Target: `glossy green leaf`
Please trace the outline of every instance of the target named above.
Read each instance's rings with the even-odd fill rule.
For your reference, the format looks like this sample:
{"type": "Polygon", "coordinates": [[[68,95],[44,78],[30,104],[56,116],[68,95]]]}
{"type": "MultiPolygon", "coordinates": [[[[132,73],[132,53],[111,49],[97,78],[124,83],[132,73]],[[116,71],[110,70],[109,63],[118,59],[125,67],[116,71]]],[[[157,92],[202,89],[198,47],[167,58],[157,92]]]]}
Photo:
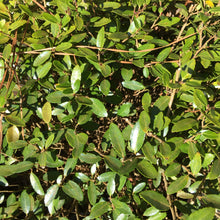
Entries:
{"type": "Polygon", "coordinates": [[[79,201],[82,201],[84,197],[83,198],[83,193],[81,189],[78,184],[77,184],[74,182],[70,180],[64,185],[63,185],[62,189],[66,194],[72,198],[73,198],[79,201]]]}
{"type": "Polygon", "coordinates": [[[54,23],[58,23],[58,21],[56,17],[48,13],[44,13],[46,12],[42,13],[43,18],[48,21],[54,23]]]}
{"type": "Polygon", "coordinates": [[[112,144],[114,148],[119,155],[120,157],[124,157],[125,155],[125,142],[121,132],[117,125],[116,125],[113,123],[112,122],[109,128],[110,132],[110,136],[112,144]]]}
{"type": "Polygon", "coordinates": [[[170,53],[171,49],[171,47],[170,47],[163,49],[158,55],[156,59],[157,62],[162,62],[167,58],[170,53]]]}
{"type": "Polygon", "coordinates": [[[43,196],[44,195],[44,191],[38,178],[33,172],[31,172],[30,177],[30,181],[33,188],[36,193],[43,196]]]}
{"type": "Polygon", "coordinates": [[[69,42],[64,42],[60,44],[56,47],[56,51],[64,51],[72,47],[72,44],[69,42]]]}
{"type": "Polygon", "coordinates": [[[15,142],[18,140],[19,140],[20,133],[18,128],[14,125],[13,126],[7,129],[7,131],[6,135],[7,141],[8,143],[15,142]]]}
{"type": "Polygon", "coordinates": [[[0,186],[7,187],[9,185],[6,179],[2,176],[0,176],[0,186]]]}
{"type": "Polygon", "coordinates": [[[59,188],[58,184],[55,184],[50,187],[49,188],[46,193],[44,197],[44,200],[45,206],[49,206],[50,204],[55,198],[57,194],[59,188]]]}
{"type": "Polygon", "coordinates": [[[193,175],[197,175],[199,172],[202,166],[201,161],[201,156],[199,152],[197,152],[194,156],[192,160],[190,162],[190,167],[193,175]]]}
{"type": "Polygon", "coordinates": [[[115,179],[116,178],[110,178],[107,185],[107,192],[109,196],[112,196],[114,194],[116,186],[115,179]]]}
{"type": "Polygon", "coordinates": [[[20,20],[16,21],[10,25],[10,30],[13,31],[17,29],[25,24],[26,24],[27,21],[25,20],[20,20]]]}
{"type": "Polygon", "coordinates": [[[74,169],[77,163],[77,158],[68,158],[65,165],[64,170],[64,177],[68,176],[74,169]]]}
{"type": "Polygon", "coordinates": [[[24,120],[17,116],[11,115],[7,115],[5,118],[8,123],[14,125],[14,126],[23,127],[25,126],[25,124],[24,120]]]}
{"type": "Polygon", "coordinates": [[[23,212],[27,215],[30,211],[31,207],[31,201],[29,196],[27,192],[26,191],[25,189],[21,194],[20,200],[20,204],[23,212]]]}
{"type": "Polygon", "coordinates": [[[179,22],[180,20],[180,18],[178,17],[168,17],[170,18],[166,18],[157,23],[157,25],[164,27],[169,27],[179,22]]]}
{"type": "Polygon", "coordinates": [[[190,215],[187,219],[188,220],[193,220],[197,219],[202,220],[213,219],[213,218],[215,214],[215,209],[210,207],[206,207],[208,208],[203,208],[199,210],[195,211],[191,214],[190,215]]]}
{"type": "Polygon", "coordinates": [[[71,85],[73,92],[73,93],[77,93],[80,88],[81,76],[81,70],[79,66],[80,65],[76,65],[73,70],[71,76],[71,85]]]}
{"type": "Polygon", "coordinates": [[[131,145],[131,150],[136,154],[141,148],[144,142],[145,138],[145,133],[142,129],[140,123],[140,121],[136,122],[136,123],[132,129],[130,137],[131,145]]]}
{"type": "Polygon", "coordinates": [[[138,163],[137,168],[140,173],[147,178],[157,178],[158,174],[157,170],[156,169],[150,162],[145,159],[144,159],[138,163]]]}
{"type": "Polygon", "coordinates": [[[91,205],[95,205],[96,204],[97,196],[96,186],[95,186],[94,182],[90,181],[88,188],[87,195],[88,193],[88,198],[91,205]]]}
{"type": "Polygon", "coordinates": [[[153,191],[148,190],[150,191],[145,191],[140,193],[140,196],[147,202],[156,208],[160,210],[165,211],[169,210],[169,204],[167,200],[164,196],[157,192],[153,191]]]}
{"type": "Polygon", "coordinates": [[[83,153],[79,155],[81,156],[78,158],[84,162],[88,163],[89,164],[94,164],[100,161],[101,159],[101,157],[97,155],[90,153],[83,153]]]}
{"type": "Polygon", "coordinates": [[[83,182],[84,183],[88,182],[90,179],[88,176],[81,172],[77,173],[79,172],[75,173],[76,178],[77,178],[83,182]]]}
{"type": "Polygon", "coordinates": [[[121,168],[120,167],[120,171],[119,173],[123,175],[128,176],[129,174],[130,173],[135,170],[135,167],[136,169],[138,163],[138,159],[135,157],[130,159],[129,159],[123,162],[121,168]]]}
{"type": "Polygon", "coordinates": [[[172,132],[179,132],[188,130],[192,128],[196,125],[197,125],[197,120],[196,120],[192,118],[185,118],[187,119],[178,120],[180,121],[176,122],[172,128],[172,132]]]}
{"type": "Polygon", "coordinates": [[[41,52],[35,59],[33,65],[35,66],[39,66],[43,64],[44,62],[48,60],[51,54],[51,51],[43,51],[45,52],[41,52]]]}
{"type": "Polygon", "coordinates": [[[167,191],[168,194],[173,194],[183,189],[187,185],[189,178],[188,176],[182,176],[176,180],[169,185],[167,191]]]}
{"type": "Polygon", "coordinates": [[[112,200],[111,200],[113,205],[117,211],[119,211],[120,213],[129,214],[127,215],[132,215],[132,211],[128,204],[124,203],[126,202],[120,201],[120,200],[116,198],[112,198],[112,200]]]}
{"type": "Polygon", "coordinates": [[[111,206],[109,202],[104,202],[102,201],[96,204],[92,207],[91,212],[89,216],[89,217],[93,219],[96,218],[97,218],[101,216],[107,212],[111,210],[111,206]]]}
{"type": "Polygon", "coordinates": [[[52,115],[52,111],[51,104],[48,102],[47,102],[43,105],[42,110],[42,115],[44,122],[48,124],[51,120],[52,115]]]}
{"type": "Polygon", "coordinates": [[[27,15],[32,16],[33,16],[33,13],[32,12],[27,5],[24,5],[20,4],[18,5],[20,9],[26,13],[27,15]]]}
{"type": "Polygon", "coordinates": [[[89,98],[91,99],[93,103],[92,108],[93,113],[100,117],[107,117],[108,115],[107,111],[103,103],[99,100],[95,98],[89,98]]]}
{"type": "Polygon", "coordinates": [[[38,78],[41,79],[45,77],[48,73],[50,70],[52,66],[52,63],[50,62],[46,62],[45,64],[38,66],[37,70],[36,70],[38,78]]]}
{"type": "Polygon", "coordinates": [[[100,48],[103,48],[104,47],[105,39],[105,30],[103,26],[99,31],[97,37],[96,42],[96,46],[100,48]]]}
{"type": "Polygon", "coordinates": [[[103,17],[102,19],[101,17],[101,19],[94,23],[94,27],[100,27],[105,25],[111,22],[111,19],[103,17]]]}
{"type": "Polygon", "coordinates": [[[45,149],[48,149],[46,148],[50,147],[54,140],[55,135],[53,132],[48,138],[46,141],[45,145],[45,149]]]}
{"type": "Polygon", "coordinates": [[[145,87],[142,83],[132,80],[130,81],[123,81],[122,83],[123,87],[124,87],[131,90],[141,90],[145,88],[145,87]]]}
{"type": "Polygon", "coordinates": [[[133,188],[133,193],[139,193],[140,192],[145,188],[146,184],[147,183],[143,182],[138,184],[133,188]]]}

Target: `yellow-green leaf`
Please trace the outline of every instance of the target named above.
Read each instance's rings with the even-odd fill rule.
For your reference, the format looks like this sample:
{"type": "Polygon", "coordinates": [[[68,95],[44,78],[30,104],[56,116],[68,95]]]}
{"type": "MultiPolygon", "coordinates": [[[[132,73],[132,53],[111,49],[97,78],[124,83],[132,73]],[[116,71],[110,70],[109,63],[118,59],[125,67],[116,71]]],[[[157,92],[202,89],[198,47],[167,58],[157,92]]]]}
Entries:
{"type": "Polygon", "coordinates": [[[42,108],[42,115],[44,122],[48,124],[50,122],[52,114],[52,110],[51,105],[49,102],[46,102],[42,108]]]}
{"type": "Polygon", "coordinates": [[[19,134],[20,136],[19,132],[19,128],[18,130],[17,126],[13,125],[12,127],[8,128],[6,135],[7,141],[8,143],[17,141],[19,138],[19,134]]]}

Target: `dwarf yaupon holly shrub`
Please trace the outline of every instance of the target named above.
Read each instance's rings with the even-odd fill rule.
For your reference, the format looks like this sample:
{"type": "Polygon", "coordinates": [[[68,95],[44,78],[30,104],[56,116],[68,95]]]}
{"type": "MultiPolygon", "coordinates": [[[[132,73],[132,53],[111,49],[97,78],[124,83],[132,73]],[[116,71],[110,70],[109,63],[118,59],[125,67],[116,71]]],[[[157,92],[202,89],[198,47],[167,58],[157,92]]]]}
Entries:
{"type": "Polygon", "coordinates": [[[54,0],[50,1],[20,0],[4,1],[0,0],[0,149],[0,219],[105,219],[122,220],[145,219],[189,219],[210,220],[219,218],[220,200],[220,156],[219,152],[220,140],[220,6],[218,0],[208,1],[186,1],[126,0],[109,1],[89,0],[54,0]]]}

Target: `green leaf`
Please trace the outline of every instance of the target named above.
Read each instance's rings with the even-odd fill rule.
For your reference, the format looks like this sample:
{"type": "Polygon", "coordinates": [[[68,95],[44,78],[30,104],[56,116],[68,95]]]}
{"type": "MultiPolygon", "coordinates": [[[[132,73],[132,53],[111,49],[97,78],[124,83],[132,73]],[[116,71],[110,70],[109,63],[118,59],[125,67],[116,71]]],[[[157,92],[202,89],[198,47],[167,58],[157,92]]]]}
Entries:
{"type": "Polygon", "coordinates": [[[122,166],[122,165],[121,161],[114,157],[109,155],[110,156],[104,156],[104,159],[106,163],[110,168],[111,169],[116,172],[120,172],[120,170],[122,166]]]}
{"type": "Polygon", "coordinates": [[[84,96],[80,95],[76,95],[75,98],[78,103],[84,105],[89,105],[89,106],[93,104],[93,103],[89,97],[84,96]]]}
{"type": "Polygon", "coordinates": [[[179,173],[181,169],[181,165],[177,163],[171,163],[167,169],[165,171],[165,175],[168,177],[177,176],[179,173]]]}
{"type": "Polygon", "coordinates": [[[71,86],[74,94],[77,93],[80,88],[81,76],[81,70],[79,66],[80,65],[76,65],[73,70],[71,76],[71,86]]]}
{"type": "Polygon", "coordinates": [[[138,163],[137,168],[140,173],[147,178],[157,178],[158,174],[158,173],[154,166],[149,162],[145,159],[144,159],[138,163]]]}
{"type": "Polygon", "coordinates": [[[173,194],[183,189],[187,185],[189,178],[188,176],[182,176],[176,180],[169,185],[167,191],[168,194],[173,194]]]}
{"type": "Polygon", "coordinates": [[[193,100],[196,105],[199,109],[201,109],[205,110],[208,103],[207,104],[207,100],[204,94],[201,90],[195,89],[193,95],[193,100]]]}
{"type": "Polygon", "coordinates": [[[138,184],[133,188],[133,193],[139,193],[140,192],[145,188],[146,184],[147,183],[143,182],[138,184]]]}
{"type": "Polygon", "coordinates": [[[48,124],[51,120],[52,115],[52,111],[51,104],[48,102],[46,102],[42,108],[42,115],[44,122],[48,124]]]}
{"type": "Polygon", "coordinates": [[[145,111],[142,111],[139,118],[140,125],[142,129],[145,133],[148,132],[150,123],[151,121],[149,114],[145,111]]]}
{"type": "Polygon", "coordinates": [[[100,27],[105,25],[111,22],[111,19],[103,17],[104,18],[102,18],[98,21],[94,23],[94,27],[100,27]]]}
{"type": "Polygon", "coordinates": [[[158,98],[154,104],[154,107],[157,107],[160,111],[164,111],[168,106],[170,98],[170,96],[162,96],[158,98]]]}
{"type": "Polygon", "coordinates": [[[48,138],[46,141],[45,145],[45,149],[47,149],[50,145],[51,147],[52,142],[53,143],[55,135],[53,132],[48,138]]]}
{"type": "Polygon", "coordinates": [[[52,66],[52,64],[49,60],[49,62],[46,62],[45,64],[38,66],[38,68],[36,70],[38,78],[41,79],[45,77],[48,73],[50,70],[52,66]]]}
{"type": "Polygon", "coordinates": [[[55,198],[57,194],[59,188],[58,184],[55,184],[50,187],[49,188],[46,193],[44,197],[44,202],[46,207],[47,205],[47,208],[50,204],[55,198]]]}
{"type": "Polygon", "coordinates": [[[9,185],[6,179],[2,176],[0,176],[0,186],[7,187],[9,185]]]}
{"type": "Polygon", "coordinates": [[[83,193],[81,189],[78,184],[77,184],[74,182],[70,180],[64,185],[63,185],[62,189],[64,192],[65,193],[72,198],[73,198],[79,201],[83,201],[84,195],[83,197],[83,193]]]}
{"type": "Polygon", "coordinates": [[[58,21],[56,17],[48,13],[44,12],[45,13],[42,13],[43,18],[48,21],[54,23],[58,23],[58,21]]]}
{"type": "Polygon", "coordinates": [[[7,129],[6,138],[8,143],[15,142],[18,140],[19,140],[20,133],[18,128],[14,125],[13,126],[7,129]]]}
{"type": "Polygon", "coordinates": [[[141,149],[144,155],[151,163],[155,164],[157,163],[157,159],[155,157],[156,152],[154,147],[149,143],[151,142],[147,142],[143,145],[142,149],[141,149]]]}
{"type": "Polygon", "coordinates": [[[17,29],[25,24],[26,24],[27,21],[25,20],[20,20],[16,21],[10,25],[10,30],[13,31],[17,29]]]}
{"type": "Polygon", "coordinates": [[[51,55],[51,51],[45,51],[41,53],[35,58],[33,65],[34,66],[39,66],[49,59],[50,55],[51,55]]]}
{"type": "Polygon", "coordinates": [[[150,108],[151,102],[151,96],[149,92],[148,92],[144,94],[142,98],[142,105],[145,111],[148,111],[149,106],[150,108]]]}
{"type": "Polygon", "coordinates": [[[203,208],[199,210],[193,212],[187,219],[188,220],[196,220],[194,219],[204,220],[213,219],[213,218],[215,214],[215,209],[210,207],[206,207],[208,208],[203,208]]]}
{"type": "Polygon", "coordinates": [[[20,199],[20,204],[23,211],[26,215],[30,212],[31,206],[31,201],[29,196],[26,191],[25,189],[21,194],[20,199]]]}
{"type": "Polygon", "coordinates": [[[113,205],[118,212],[121,213],[125,214],[132,215],[132,211],[130,207],[124,202],[117,200],[119,199],[113,198],[111,200],[113,205]]]}
{"type": "Polygon", "coordinates": [[[140,195],[144,200],[156,208],[162,211],[166,211],[169,210],[169,204],[167,200],[164,196],[157,192],[153,191],[143,191],[145,192],[141,192],[140,195]]]}
{"type": "Polygon", "coordinates": [[[21,10],[25,12],[25,13],[31,17],[33,16],[33,13],[32,12],[27,5],[24,5],[20,4],[18,5],[21,10]]]}
{"type": "Polygon", "coordinates": [[[212,207],[219,209],[220,209],[220,195],[218,194],[219,195],[215,194],[208,194],[203,196],[202,195],[202,200],[207,204],[212,207]]]}
{"type": "Polygon", "coordinates": [[[99,100],[95,98],[89,98],[91,99],[93,103],[92,108],[93,113],[100,117],[107,117],[108,115],[107,111],[103,103],[99,100]]]}
{"type": "Polygon", "coordinates": [[[158,55],[156,59],[157,62],[162,62],[167,58],[170,53],[171,49],[171,47],[170,47],[163,49],[158,55]]]}
{"type": "Polygon", "coordinates": [[[104,2],[99,5],[99,7],[107,10],[110,9],[108,10],[116,9],[122,6],[121,5],[121,4],[117,2],[110,1],[108,2],[104,2]]]}
{"type": "Polygon", "coordinates": [[[123,175],[128,176],[130,172],[134,171],[134,170],[137,166],[138,160],[135,156],[134,158],[129,159],[123,162],[122,167],[120,169],[119,173],[123,175]]]}
{"type": "Polygon", "coordinates": [[[180,120],[177,123],[176,122],[172,128],[172,132],[179,132],[191,129],[193,127],[196,125],[197,125],[197,120],[196,120],[192,118],[188,118],[180,120]]]}
{"type": "Polygon", "coordinates": [[[62,43],[56,47],[56,51],[64,51],[72,47],[72,44],[69,42],[64,42],[62,43]]]}
{"type": "Polygon", "coordinates": [[[44,191],[37,176],[32,172],[31,171],[30,177],[30,181],[33,188],[36,193],[43,196],[44,195],[44,191]]]}
{"type": "Polygon", "coordinates": [[[15,164],[11,165],[0,165],[0,176],[10,176],[17,173],[21,173],[26,171],[32,168],[33,167],[33,163],[29,161],[24,161],[19,163],[18,163],[14,165],[15,164]]]}
{"type": "Polygon", "coordinates": [[[201,161],[201,156],[199,152],[197,152],[194,156],[192,160],[190,162],[190,167],[193,175],[197,175],[199,172],[202,166],[201,161]]]}
{"type": "Polygon", "coordinates": [[[107,96],[109,93],[111,85],[109,81],[105,79],[100,83],[100,89],[103,94],[103,95],[107,96]]]}
{"type": "Polygon", "coordinates": [[[95,205],[96,204],[97,196],[96,186],[95,186],[94,182],[90,181],[90,183],[88,187],[88,192],[87,190],[88,197],[90,204],[95,205]]]}
{"type": "Polygon", "coordinates": [[[99,30],[96,41],[96,46],[100,48],[103,48],[104,47],[105,39],[105,28],[103,27],[99,30]]]}
{"type": "Polygon", "coordinates": [[[157,23],[157,25],[165,27],[169,27],[179,22],[180,20],[180,18],[178,17],[168,17],[170,18],[166,18],[157,23]]]}
{"type": "Polygon", "coordinates": [[[101,159],[101,157],[91,153],[82,153],[81,155],[80,153],[79,159],[86,163],[90,164],[94,164],[100,161],[101,159]]]}
{"type": "Polygon", "coordinates": [[[220,159],[216,159],[213,163],[213,164],[210,171],[207,176],[207,179],[213,180],[219,177],[220,173],[220,159]]]}
{"type": "MultiPolygon", "coordinates": [[[[108,65],[104,63],[102,64],[98,64],[100,65],[100,69],[103,76],[106,77],[110,76],[111,74],[111,67],[108,65]]],[[[98,71],[98,68],[97,69],[98,71]]]]}
{"type": "Polygon", "coordinates": [[[109,128],[111,141],[112,141],[112,144],[114,148],[119,155],[120,157],[124,157],[125,155],[125,142],[121,132],[117,125],[116,125],[113,123],[112,122],[109,128]]]}
{"type": "Polygon", "coordinates": [[[144,142],[145,138],[145,133],[142,129],[140,125],[140,121],[137,121],[133,128],[132,129],[130,137],[131,145],[131,150],[136,154],[141,148],[144,142]]]}
{"type": "Polygon", "coordinates": [[[25,125],[25,124],[24,120],[17,116],[13,115],[8,115],[6,116],[5,117],[6,121],[10,124],[20,127],[24,127],[25,125]]]}
{"type": "Polygon", "coordinates": [[[110,178],[107,185],[107,192],[109,196],[112,196],[114,194],[115,190],[115,178],[110,178]]]}
{"type": "Polygon", "coordinates": [[[65,165],[64,170],[64,177],[68,176],[74,169],[77,163],[77,160],[79,159],[75,158],[68,158],[65,165]]]}
{"type": "Polygon", "coordinates": [[[97,218],[101,216],[107,212],[111,210],[111,206],[109,202],[104,202],[102,201],[96,204],[92,207],[91,212],[89,216],[89,217],[93,219],[96,218],[97,218]]]}
{"type": "Polygon", "coordinates": [[[4,48],[2,55],[5,60],[9,58],[11,54],[12,46],[11,44],[7,44],[4,48]]]}

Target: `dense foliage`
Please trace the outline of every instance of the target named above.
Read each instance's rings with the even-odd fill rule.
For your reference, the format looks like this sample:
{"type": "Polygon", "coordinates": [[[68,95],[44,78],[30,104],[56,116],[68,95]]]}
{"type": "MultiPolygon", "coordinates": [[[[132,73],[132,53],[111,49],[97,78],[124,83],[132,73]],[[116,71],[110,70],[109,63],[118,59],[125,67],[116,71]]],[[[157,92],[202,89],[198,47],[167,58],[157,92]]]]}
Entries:
{"type": "Polygon", "coordinates": [[[166,219],[218,219],[220,206],[220,156],[219,152],[220,140],[220,21],[220,5],[217,0],[209,1],[198,0],[194,1],[150,0],[119,0],[115,1],[83,0],[54,0],[50,1],[18,0],[5,1],[1,0],[0,5],[0,145],[1,149],[0,162],[0,219],[107,219],[122,220],[145,219],[155,220],[166,219]]]}

